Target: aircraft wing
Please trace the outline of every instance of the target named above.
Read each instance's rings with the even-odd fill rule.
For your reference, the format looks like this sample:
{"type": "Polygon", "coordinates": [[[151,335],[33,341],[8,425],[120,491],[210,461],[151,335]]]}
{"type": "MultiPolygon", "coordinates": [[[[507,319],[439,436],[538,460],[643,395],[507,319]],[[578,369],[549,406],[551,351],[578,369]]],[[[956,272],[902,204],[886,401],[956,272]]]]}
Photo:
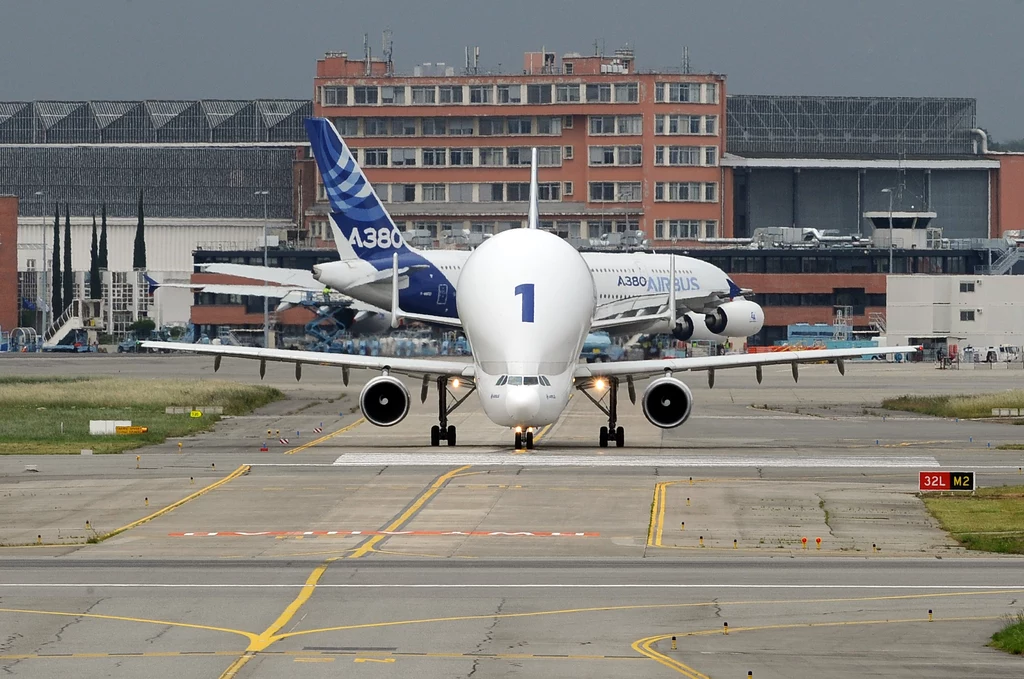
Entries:
{"type": "Polygon", "coordinates": [[[322,291],[325,287],[314,279],[311,272],[304,270],[236,264],[220,263],[201,265],[203,272],[220,274],[252,279],[259,281],[265,281],[315,291],[322,291]]]}
{"type": "Polygon", "coordinates": [[[582,364],[577,367],[575,377],[580,378],[604,376],[643,378],[664,373],[701,370],[713,371],[719,369],[785,364],[793,364],[795,376],[797,364],[824,361],[836,361],[843,373],[843,359],[911,353],[922,350],[920,346],[895,346],[874,348],[785,351],[765,353],[667,359],[657,359],[604,363],[582,364]]]}
{"type": "Polygon", "coordinates": [[[223,357],[256,360],[261,362],[260,372],[262,377],[267,361],[291,363],[296,365],[296,377],[300,375],[301,365],[335,366],[348,369],[388,370],[393,373],[418,377],[424,375],[474,377],[474,364],[465,361],[419,358],[381,357],[262,348],[152,341],[146,341],[141,344],[145,348],[211,355],[215,357],[215,370],[223,357]]]}

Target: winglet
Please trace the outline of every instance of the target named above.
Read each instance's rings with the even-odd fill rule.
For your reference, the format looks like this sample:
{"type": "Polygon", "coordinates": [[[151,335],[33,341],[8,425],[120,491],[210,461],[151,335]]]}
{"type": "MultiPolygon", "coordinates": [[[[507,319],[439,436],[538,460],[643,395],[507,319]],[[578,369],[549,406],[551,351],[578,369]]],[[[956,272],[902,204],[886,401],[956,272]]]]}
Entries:
{"type": "Polygon", "coordinates": [[[393,253],[392,264],[392,289],[391,312],[391,328],[398,328],[400,322],[401,312],[399,304],[399,260],[398,253],[393,253]]]}
{"type": "Polygon", "coordinates": [[[539,197],[538,174],[538,152],[536,147],[532,148],[531,163],[530,198],[528,221],[527,228],[535,229],[539,227],[539,197]]]}

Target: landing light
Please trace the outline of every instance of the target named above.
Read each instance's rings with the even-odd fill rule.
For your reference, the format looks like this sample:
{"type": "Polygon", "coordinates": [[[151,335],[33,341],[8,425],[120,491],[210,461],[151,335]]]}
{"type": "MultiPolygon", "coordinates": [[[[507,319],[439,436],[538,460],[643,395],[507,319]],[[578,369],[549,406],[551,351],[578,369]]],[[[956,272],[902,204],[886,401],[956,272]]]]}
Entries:
{"type": "Polygon", "coordinates": [[[454,388],[458,388],[460,385],[460,379],[456,378],[452,380],[451,385],[454,388]]]}
{"type": "Polygon", "coordinates": [[[603,390],[606,386],[606,382],[602,379],[597,379],[594,383],[594,387],[598,390],[603,390]]]}
{"type": "Polygon", "coordinates": [[[522,433],[522,427],[520,426],[516,426],[514,430],[516,434],[517,433],[522,433]]]}

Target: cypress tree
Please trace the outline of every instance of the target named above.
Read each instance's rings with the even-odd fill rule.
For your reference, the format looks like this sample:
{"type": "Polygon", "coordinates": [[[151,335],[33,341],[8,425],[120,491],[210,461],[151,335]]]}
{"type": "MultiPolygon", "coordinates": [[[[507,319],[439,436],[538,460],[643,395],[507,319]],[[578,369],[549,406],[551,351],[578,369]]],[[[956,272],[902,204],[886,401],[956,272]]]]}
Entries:
{"type": "Polygon", "coordinates": [[[62,284],[60,250],[59,205],[55,203],[55,216],[53,230],[53,246],[51,268],[52,285],[51,298],[51,322],[63,312],[63,307],[62,284]]]}
{"type": "Polygon", "coordinates": [[[101,283],[98,248],[97,231],[97,227],[95,213],[93,213],[90,258],[90,299],[101,299],[101,283]]]}
{"type": "Polygon", "coordinates": [[[65,308],[71,305],[75,297],[74,280],[74,276],[72,268],[70,218],[69,206],[66,202],[65,209],[64,253],[63,251],[64,267],[62,280],[63,284],[63,302],[65,308]]]}
{"type": "Polygon", "coordinates": [[[104,202],[102,206],[101,225],[101,230],[99,246],[98,269],[108,269],[107,228],[107,214],[106,205],[104,202]]]}
{"type": "Polygon", "coordinates": [[[144,236],[143,192],[140,190],[138,206],[138,215],[137,228],[135,236],[133,258],[133,268],[137,270],[142,270],[146,269],[146,252],[144,236]]]}

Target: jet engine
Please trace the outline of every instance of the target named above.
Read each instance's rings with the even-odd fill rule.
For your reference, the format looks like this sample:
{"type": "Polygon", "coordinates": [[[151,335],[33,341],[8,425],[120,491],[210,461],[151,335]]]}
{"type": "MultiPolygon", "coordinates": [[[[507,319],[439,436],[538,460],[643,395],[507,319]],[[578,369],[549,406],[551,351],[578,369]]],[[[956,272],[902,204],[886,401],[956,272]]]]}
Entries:
{"type": "Polygon", "coordinates": [[[408,413],[411,401],[408,390],[400,380],[394,377],[383,375],[372,379],[365,385],[360,394],[359,402],[363,415],[368,421],[377,426],[386,427],[395,425],[402,421],[408,413]]]}
{"type": "Polygon", "coordinates": [[[688,419],[691,413],[693,401],[693,394],[684,382],[671,377],[663,377],[650,382],[641,399],[643,412],[648,421],[657,427],[665,429],[678,427],[688,419]]]}
{"type": "Polygon", "coordinates": [[[707,329],[714,334],[736,337],[748,337],[760,331],[764,322],[764,312],[758,304],[745,300],[735,300],[721,305],[713,312],[706,315],[705,322],[707,329]]]}
{"type": "Polygon", "coordinates": [[[674,338],[679,341],[688,341],[693,337],[695,328],[693,320],[686,313],[678,318],[675,326],[671,329],[671,333],[674,338]]]}

